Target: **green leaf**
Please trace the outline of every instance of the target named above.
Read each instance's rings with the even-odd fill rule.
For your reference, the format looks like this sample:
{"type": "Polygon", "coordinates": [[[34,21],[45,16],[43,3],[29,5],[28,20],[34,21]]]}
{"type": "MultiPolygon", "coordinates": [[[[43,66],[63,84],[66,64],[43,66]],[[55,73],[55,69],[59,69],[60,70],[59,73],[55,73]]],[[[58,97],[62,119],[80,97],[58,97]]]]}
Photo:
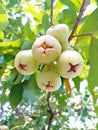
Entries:
{"type": "Polygon", "coordinates": [[[21,85],[22,84],[18,84],[13,86],[12,87],[10,91],[10,95],[9,96],[11,105],[13,109],[15,109],[22,99],[23,89],[21,85]]]}
{"type": "Polygon", "coordinates": [[[0,43],[0,48],[3,47],[3,48],[7,47],[11,47],[15,48],[16,47],[20,47],[21,43],[21,40],[16,40],[14,41],[5,41],[0,43]]]}
{"type": "Polygon", "coordinates": [[[4,39],[4,34],[1,30],[0,33],[0,40],[4,39]]]}
{"type": "Polygon", "coordinates": [[[24,81],[22,85],[24,90],[23,93],[23,100],[27,102],[29,102],[27,103],[31,105],[35,102],[40,90],[37,85],[35,75],[33,75],[30,80],[26,81],[24,81]]]}
{"type": "Polygon", "coordinates": [[[24,28],[24,35],[25,39],[32,41],[36,40],[35,39],[35,35],[33,31],[31,29],[29,22],[27,22],[24,28]]]}
{"type": "Polygon", "coordinates": [[[67,0],[60,0],[62,3],[66,5],[71,9],[75,11],[79,11],[81,3],[81,0],[73,1],[75,0],[69,0],[71,1],[67,0]]]}
{"type": "MultiPolygon", "coordinates": [[[[88,83],[89,89],[93,97],[94,101],[94,105],[95,105],[98,97],[98,94],[97,96],[94,90],[95,87],[98,86],[98,59],[97,61],[98,55],[98,39],[94,38],[92,38],[90,46],[89,53],[90,67],[88,78],[88,83]]],[[[97,108],[95,108],[97,111],[97,116],[98,114],[98,105],[97,108]]]]}
{"type": "Polygon", "coordinates": [[[82,37],[80,38],[81,37],[77,38],[76,45],[76,47],[80,49],[84,57],[86,57],[87,60],[89,56],[89,49],[91,38],[92,37],[82,37]]]}
{"type": "Polygon", "coordinates": [[[20,83],[21,83],[22,80],[24,76],[21,74],[14,68],[13,70],[12,68],[10,75],[8,75],[8,77],[6,79],[4,86],[6,86],[6,88],[11,88],[11,86],[16,85],[20,83]]]}
{"type": "Polygon", "coordinates": [[[65,23],[65,22],[70,26],[68,27],[72,27],[76,18],[76,12],[70,9],[65,9],[60,13],[58,14],[58,18],[57,16],[59,22],[61,23],[65,23]]]}
{"type": "Polygon", "coordinates": [[[11,6],[13,6],[18,3],[18,0],[9,0],[11,6]]]}
{"type": "Polygon", "coordinates": [[[45,0],[44,3],[44,8],[45,10],[49,10],[50,8],[50,2],[52,1],[48,0],[45,0]]]}
{"type": "Polygon", "coordinates": [[[81,34],[86,33],[94,32],[98,30],[98,21],[97,23],[98,19],[98,7],[97,9],[93,11],[91,15],[89,15],[85,21],[85,22],[82,27],[80,31],[81,34]]]}
{"type": "Polygon", "coordinates": [[[79,92],[80,86],[81,79],[78,77],[74,78],[73,79],[75,86],[79,92]]]}
{"type": "Polygon", "coordinates": [[[21,50],[27,50],[32,48],[32,42],[31,42],[27,40],[25,41],[24,42],[22,46],[21,45],[21,50]]]}
{"type": "MultiPolygon", "coordinates": [[[[84,23],[83,24],[82,28],[80,30],[79,34],[91,33],[94,32],[98,30],[98,21],[97,23],[98,19],[98,7],[93,13],[86,18],[84,23]]],[[[89,48],[91,37],[90,36],[86,36],[84,37],[78,37],[76,41],[76,46],[80,49],[81,49],[84,54],[84,56],[85,54],[88,59],[89,48]]]]}
{"type": "Polygon", "coordinates": [[[7,27],[8,23],[8,19],[4,9],[2,5],[0,3],[0,31],[2,31],[7,27]]]}
{"type": "Polygon", "coordinates": [[[24,12],[32,14],[33,18],[39,21],[43,20],[42,19],[43,13],[43,11],[40,7],[33,4],[30,4],[30,2],[26,2],[26,7],[24,8],[24,12]],[[36,10],[37,10],[37,11],[36,12],[36,10]]]}
{"type": "Polygon", "coordinates": [[[17,51],[19,51],[20,47],[22,43],[21,40],[16,40],[14,41],[5,41],[0,43],[0,55],[8,54],[8,53],[12,55],[16,55],[17,51]]]}
{"type": "Polygon", "coordinates": [[[42,27],[43,27],[45,31],[46,33],[46,31],[49,27],[50,25],[49,18],[48,14],[44,14],[42,20],[42,27]]]}

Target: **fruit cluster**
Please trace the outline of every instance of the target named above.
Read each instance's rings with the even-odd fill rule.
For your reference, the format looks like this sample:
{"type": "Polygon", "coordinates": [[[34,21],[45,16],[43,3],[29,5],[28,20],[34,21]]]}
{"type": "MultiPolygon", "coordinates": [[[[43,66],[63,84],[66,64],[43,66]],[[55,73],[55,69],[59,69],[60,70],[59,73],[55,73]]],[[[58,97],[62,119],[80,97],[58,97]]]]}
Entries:
{"type": "Polygon", "coordinates": [[[46,32],[46,35],[41,36],[35,40],[35,41],[30,50],[23,50],[19,52],[18,53],[15,58],[15,66],[18,71],[22,74],[25,75],[29,75],[34,73],[38,70],[39,66],[43,65],[45,67],[43,67],[38,75],[36,80],[39,87],[40,88],[49,92],[58,90],[60,87],[62,83],[61,81],[61,77],[66,78],[73,78],[79,75],[81,72],[83,65],[83,59],[81,55],[77,52],[75,50],[69,49],[68,48],[68,39],[69,29],[67,25],[65,24],[59,24],[55,26],[51,26],[46,32]]]}

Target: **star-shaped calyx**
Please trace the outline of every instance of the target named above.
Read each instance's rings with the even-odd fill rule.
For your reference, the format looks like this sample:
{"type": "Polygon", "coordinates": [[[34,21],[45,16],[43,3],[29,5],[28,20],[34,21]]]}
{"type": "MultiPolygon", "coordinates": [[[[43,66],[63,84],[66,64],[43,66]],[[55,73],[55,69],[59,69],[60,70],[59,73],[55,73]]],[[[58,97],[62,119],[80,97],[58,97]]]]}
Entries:
{"type": "Polygon", "coordinates": [[[79,64],[74,65],[71,63],[69,63],[70,67],[70,69],[66,72],[72,72],[70,71],[76,72],[76,69],[79,64]]]}
{"type": "Polygon", "coordinates": [[[44,50],[43,54],[44,53],[45,53],[47,49],[52,48],[52,47],[45,42],[44,41],[40,47],[42,47],[44,50]]]}
{"type": "Polygon", "coordinates": [[[53,85],[51,81],[49,81],[47,85],[46,83],[46,89],[51,88],[53,88],[53,85]]]}
{"type": "Polygon", "coordinates": [[[18,66],[21,70],[26,70],[26,66],[28,66],[20,63],[18,66]]]}

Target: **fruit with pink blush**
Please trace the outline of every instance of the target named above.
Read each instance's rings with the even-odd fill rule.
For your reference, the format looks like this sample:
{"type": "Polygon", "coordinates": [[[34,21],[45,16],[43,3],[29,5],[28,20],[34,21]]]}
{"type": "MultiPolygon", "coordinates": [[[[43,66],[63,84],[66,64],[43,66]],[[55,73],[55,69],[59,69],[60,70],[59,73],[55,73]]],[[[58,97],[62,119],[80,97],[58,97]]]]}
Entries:
{"type": "Polygon", "coordinates": [[[26,75],[30,75],[34,73],[36,72],[34,71],[36,71],[38,67],[38,63],[37,62],[34,58],[33,53],[32,55],[32,50],[23,50],[19,52],[18,52],[15,58],[15,62],[14,63],[16,68],[21,74],[26,75]]]}
{"type": "Polygon", "coordinates": [[[62,51],[66,50],[68,45],[68,39],[69,31],[69,27],[65,24],[59,24],[52,26],[49,28],[48,29],[46,32],[47,35],[50,35],[56,38],[56,40],[57,38],[60,43],[62,47],[62,51]]]}
{"type": "Polygon", "coordinates": [[[83,59],[81,55],[77,51],[71,50],[67,50],[63,52],[62,53],[58,59],[58,71],[60,75],[64,78],[73,78],[77,76],[81,73],[83,66],[83,59]]]}
{"type": "Polygon", "coordinates": [[[45,35],[41,36],[36,40],[32,46],[32,54],[33,54],[35,59],[40,63],[45,64],[47,64],[51,62],[56,60],[59,56],[61,53],[61,46],[57,39],[52,36],[48,35],[45,35]]]}
{"type": "Polygon", "coordinates": [[[40,73],[37,77],[37,83],[40,89],[44,90],[48,92],[52,92],[58,90],[60,88],[61,84],[61,78],[59,74],[53,71],[44,71],[40,72],[40,73]]]}

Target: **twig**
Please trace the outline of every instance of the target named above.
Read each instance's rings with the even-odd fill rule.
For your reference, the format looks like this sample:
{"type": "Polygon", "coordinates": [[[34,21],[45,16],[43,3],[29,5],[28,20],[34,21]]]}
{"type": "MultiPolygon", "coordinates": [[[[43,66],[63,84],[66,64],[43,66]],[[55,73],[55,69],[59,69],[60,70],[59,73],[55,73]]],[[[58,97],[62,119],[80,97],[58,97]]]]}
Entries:
{"type": "Polygon", "coordinates": [[[60,114],[60,111],[56,111],[58,112],[52,110],[52,108],[50,104],[50,99],[51,93],[49,91],[47,98],[47,102],[48,110],[50,114],[50,116],[47,130],[50,130],[51,125],[55,115],[60,114]]]}
{"type": "Polygon", "coordinates": [[[52,121],[54,117],[54,114],[50,105],[50,99],[51,93],[49,92],[47,97],[47,101],[48,105],[47,103],[48,107],[48,110],[50,114],[50,116],[48,126],[47,130],[50,130],[50,128],[52,121]]]}
{"type": "Polygon", "coordinates": [[[91,37],[96,33],[98,32],[97,30],[91,33],[89,33],[81,34],[73,35],[73,38],[78,37],[87,36],[91,36],[91,37]]]}
{"type": "Polygon", "coordinates": [[[81,19],[85,10],[86,10],[86,5],[87,7],[88,0],[83,0],[80,10],[79,15],[77,17],[74,25],[71,33],[68,39],[69,43],[71,41],[76,30],[81,19]]]}
{"type": "Polygon", "coordinates": [[[53,4],[54,0],[51,0],[51,4],[50,17],[50,24],[52,27],[53,23],[53,4]]]}
{"type": "Polygon", "coordinates": [[[88,34],[83,34],[73,35],[73,38],[78,37],[88,36],[92,36],[94,33],[86,33],[88,34]]]}
{"type": "Polygon", "coordinates": [[[47,98],[47,104],[48,102],[47,106],[48,104],[48,109],[50,113],[53,113],[52,109],[50,105],[50,99],[51,93],[49,91],[47,98]]]}

